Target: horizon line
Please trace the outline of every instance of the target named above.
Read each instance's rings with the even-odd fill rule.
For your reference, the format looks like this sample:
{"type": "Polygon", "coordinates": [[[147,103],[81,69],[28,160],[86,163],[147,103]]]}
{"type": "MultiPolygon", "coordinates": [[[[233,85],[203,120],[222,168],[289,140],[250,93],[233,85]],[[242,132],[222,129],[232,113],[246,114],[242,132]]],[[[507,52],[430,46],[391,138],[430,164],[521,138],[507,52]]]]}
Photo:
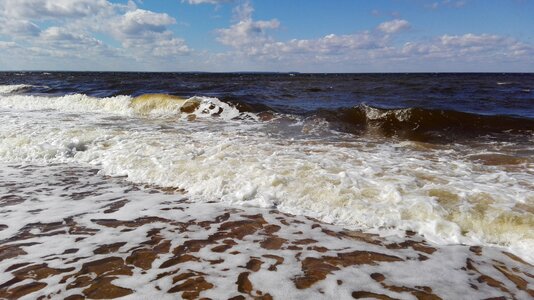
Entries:
{"type": "Polygon", "coordinates": [[[69,72],[74,73],[167,73],[198,74],[533,74],[534,71],[483,71],[391,71],[381,72],[377,71],[361,72],[311,72],[289,71],[126,71],[116,70],[112,71],[108,70],[0,70],[0,73],[29,72],[67,73],[69,72]]]}

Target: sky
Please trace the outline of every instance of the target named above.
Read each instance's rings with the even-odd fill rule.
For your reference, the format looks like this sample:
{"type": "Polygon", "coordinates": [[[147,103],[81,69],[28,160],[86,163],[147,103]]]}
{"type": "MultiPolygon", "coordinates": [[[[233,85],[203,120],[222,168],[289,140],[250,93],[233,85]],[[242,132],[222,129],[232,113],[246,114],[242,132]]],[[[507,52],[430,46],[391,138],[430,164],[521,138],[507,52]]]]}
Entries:
{"type": "Polygon", "coordinates": [[[248,71],[294,72],[534,72],[534,0],[244,0],[0,0],[0,70],[145,71],[199,71],[222,72],[248,71]]]}

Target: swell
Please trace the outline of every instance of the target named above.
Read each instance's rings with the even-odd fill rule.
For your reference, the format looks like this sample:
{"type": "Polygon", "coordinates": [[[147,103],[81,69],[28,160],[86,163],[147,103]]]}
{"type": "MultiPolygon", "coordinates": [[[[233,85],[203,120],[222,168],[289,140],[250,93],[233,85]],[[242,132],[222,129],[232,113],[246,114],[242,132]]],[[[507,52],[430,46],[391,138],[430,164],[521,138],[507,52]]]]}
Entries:
{"type": "Polygon", "coordinates": [[[336,124],[340,129],[354,133],[370,132],[388,137],[396,136],[413,140],[422,140],[426,141],[439,138],[447,138],[470,137],[478,135],[500,133],[522,133],[531,134],[534,129],[534,120],[525,118],[500,115],[482,115],[464,112],[449,110],[417,108],[387,109],[373,107],[365,105],[360,105],[355,107],[336,110],[321,110],[314,112],[313,116],[321,117],[332,123],[336,124]]]}
{"type": "MultiPolygon", "coordinates": [[[[460,138],[466,138],[503,133],[508,134],[534,134],[534,119],[507,115],[487,115],[451,110],[413,107],[390,109],[375,107],[364,104],[348,108],[330,109],[320,109],[307,113],[302,116],[311,119],[325,119],[334,129],[355,134],[365,134],[369,133],[386,137],[397,137],[411,140],[427,142],[460,138]]],[[[302,115],[303,113],[289,107],[271,107],[265,104],[244,101],[233,98],[220,98],[225,102],[236,108],[241,112],[247,112],[259,114],[263,120],[268,120],[277,115],[302,115]]]]}
{"type": "MultiPolygon", "coordinates": [[[[81,94],[67,95],[60,97],[48,97],[25,95],[8,94],[1,96],[0,106],[12,109],[55,109],[60,111],[79,112],[109,113],[150,117],[173,116],[179,115],[190,120],[202,116],[206,117],[213,116],[225,119],[250,119],[268,121],[282,115],[291,115],[296,118],[319,119],[326,120],[333,129],[354,134],[370,134],[388,137],[396,137],[410,140],[430,142],[445,141],[482,135],[503,133],[507,135],[518,134],[534,134],[534,119],[504,115],[483,115],[459,111],[416,107],[389,109],[374,107],[363,104],[349,108],[329,109],[320,109],[307,113],[300,112],[289,106],[270,106],[264,103],[253,102],[231,97],[212,98],[196,96],[188,98],[183,98],[165,94],[145,94],[134,98],[130,96],[119,96],[103,98],[92,97],[81,94]]],[[[32,86],[24,85],[2,86],[12,94],[32,86]]]]}

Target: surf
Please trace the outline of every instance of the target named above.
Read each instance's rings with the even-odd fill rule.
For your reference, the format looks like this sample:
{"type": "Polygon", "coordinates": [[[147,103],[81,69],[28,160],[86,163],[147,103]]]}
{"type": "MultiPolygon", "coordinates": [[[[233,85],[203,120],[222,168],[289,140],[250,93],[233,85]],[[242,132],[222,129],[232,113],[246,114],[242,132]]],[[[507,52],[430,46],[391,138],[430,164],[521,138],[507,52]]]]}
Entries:
{"type": "Polygon", "coordinates": [[[10,94],[21,93],[29,91],[33,87],[32,85],[24,84],[16,84],[14,85],[0,85],[0,94],[10,94]]]}
{"type": "Polygon", "coordinates": [[[32,110],[53,110],[65,113],[91,113],[117,115],[133,117],[156,118],[175,117],[186,120],[193,120],[197,118],[207,118],[216,117],[228,120],[239,118],[244,119],[257,119],[256,114],[249,112],[242,112],[237,108],[221,101],[216,98],[197,96],[187,98],[164,94],[145,94],[135,97],[124,95],[103,98],[93,97],[83,94],[75,94],[56,97],[28,95],[8,95],[0,96],[0,108],[25,111],[32,110]]]}
{"type": "MultiPolygon", "coordinates": [[[[508,159],[498,163],[484,163],[485,156],[466,156],[458,149],[417,142],[390,139],[386,141],[338,133],[333,140],[331,135],[296,134],[289,138],[279,136],[273,128],[281,120],[251,121],[243,118],[243,113],[218,99],[206,97],[184,98],[166,95],[124,96],[97,98],[80,95],[46,97],[17,95],[1,98],[0,160],[6,163],[49,165],[66,163],[98,168],[101,174],[120,177],[135,183],[183,189],[189,198],[197,202],[218,201],[233,205],[273,208],[289,213],[314,217],[327,222],[349,227],[375,228],[379,230],[412,230],[437,243],[491,244],[509,248],[532,261],[527,250],[534,246],[534,237],[529,229],[534,225],[531,212],[534,199],[531,182],[534,182],[532,161],[508,159]],[[188,119],[190,115],[198,116],[193,122],[188,119]]],[[[295,125],[290,126],[296,130],[308,130],[305,126],[295,125]]]]}

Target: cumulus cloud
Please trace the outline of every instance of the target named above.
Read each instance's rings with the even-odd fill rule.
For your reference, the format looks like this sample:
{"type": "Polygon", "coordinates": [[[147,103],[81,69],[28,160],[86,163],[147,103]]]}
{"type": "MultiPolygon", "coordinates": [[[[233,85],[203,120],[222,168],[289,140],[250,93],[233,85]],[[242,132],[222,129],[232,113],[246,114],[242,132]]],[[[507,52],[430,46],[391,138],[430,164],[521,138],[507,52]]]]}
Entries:
{"type": "Polygon", "coordinates": [[[270,29],[274,29],[278,28],[280,24],[278,20],[274,19],[266,21],[254,21],[252,18],[253,9],[249,2],[246,2],[234,9],[235,17],[240,21],[228,28],[217,30],[218,37],[217,40],[223,44],[237,48],[249,48],[249,50],[253,50],[258,45],[268,43],[271,39],[266,32],[270,29]]]}
{"type": "Polygon", "coordinates": [[[410,26],[409,22],[405,20],[401,19],[394,19],[396,20],[389,21],[382,23],[378,26],[378,29],[385,33],[390,34],[396,33],[404,30],[409,28],[410,26]]]}
{"type": "MultiPolygon", "coordinates": [[[[276,29],[280,26],[280,22],[276,19],[256,21],[252,18],[253,8],[248,1],[234,9],[234,14],[237,22],[229,27],[216,30],[218,35],[217,40],[223,44],[232,47],[237,53],[257,59],[276,60],[287,60],[300,58],[304,60],[308,59],[321,61],[331,59],[339,60],[342,55],[352,55],[353,60],[355,55],[362,56],[362,52],[381,48],[385,46],[386,36],[378,34],[374,34],[368,31],[347,35],[329,34],[316,39],[294,39],[287,41],[276,41],[273,37],[268,34],[269,30],[276,29]]],[[[397,26],[399,31],[407,25],[407,21],[405,25],[401,24],[397,26]]]]}
{"type": "Polygon", "coordinates": [[[0,18],[0,33],[7,35],[14,35],[26,37],[29,36],[37,36],[41,30],[39,26],[32,22],[27,20],[19,20],[0,18]]]}
{"type": "Polygon", "coordinates": [[[90,36],[82,34],[74,33],[64,28],[58,27],[51,27],[41,32],[40,36],[40,41],[45,42],[50,42],[56,45],[59,43],[63,44],[69,47],[82,45],[87,46],[101,46],[104,44],[102,42],[90,36]]]}
{"type": "Polygon", "coordinates": [[[42,19],[51,18],[74,17],[81,17],[97,13],[100,10],[109,8],[112,5],[106,1],[108,0],[3,0],[0,6],[5,15],[14,18],[21,18],[42,19]]]}
{"type": "Polygon", "coordinates": [[[470,34],[458,35],[444,35],[440,37],[440,41],[443,45],[448,46],[470,47],[489,46],[495,46],[503,44],[506,40],[502,37],[495,35],[481,34],[483,35],[477,35],[469,33],[470,34]]]}
{"type": "Polygon", "coordinates": [[[243,20],[226,29],[220,29],[217,31],[219,35],[218,40],[223,44],[235,47],[240,47],[259,44],[260,43],[264,43],[270,40],[270,38],[266,32],[269,29],[275,29],[279,27],[279,23],[277,20],[263,21],[253,21],[249,19],[247,20],[243,20]]]}
{"type": "Polygon", "coordinates": [[[172,34],[167,30],[167,26],[176,23],[175,19],[164,13],[157,13],[140,9],[134,9],[136,10],[126,12],[125,14],[118,17],[114,21],[111,30],[112,35],[123,43],[123,45],[127,47],[132,44],[141,43],[147,43],[152,40],[156,40],[172,36],[172,34]]]}
{"type": "Polygon", "coordinates": [[[168,14],[139,9],[133,1],[123,4],[112,3],[107,0],[1,0],[0,5],[0,34],[13,42],[17,42],[25,48],[27,55],[61,57],[76,57],[89,60],[112,56],[141,61],[156,58],[164,60],[182,55],[189,54],[190,50],[184,40],[176,36],[169,28],[177,22],[168,14]],[[119,42],[122,47],[113,47],[96,38],[96,34],[106,36],[119,42]]]}
{"type": "Polygon", "coordinates": [[[527,58],[534,55],[534,47],[513,39],[496,35],[482,34],[478,35],[469,33],[462,35],[443,35],[431,41],[423,42],[409,42],[404,44],[400,51],[404,55],[408,57],[416,56],[426,59],[437,59],[456,60],[460,59],[472,61],[503,60],[512,60],[520,58],[527,58]]]}
{"type": "Polygon", "coordinates": [[[306,67],[314,64],[329,65],[334,65],[345,70],[351,66],[374,65],[401,65],[408,68],[423,62],[430,64],[437,62],[451,62],[461,66],[468,62],[474,63],[486,61],[516,61],[520,59],[533,61],[530,57],[534,56],[534,51],[531,46],[513,39],[496,35],[484,34],[444,35],[428,40],[408,42],[401,44],[396,43],[396,34],[410,28],[410,23],[403,19],[396,19],[379,24],[375,30],[368,30],[346,35],[330,34],[314,39],[293,39],[285,41],[279,41],[269,34],[271,30],[281,27],[279,22],[275,19],[269,21],[252,19],[253,8],[247,2],[235,9],[236,22],[227,28],[217,30],[217,41],[232,48],[226,55],[224,59],[234,59],[234,63],[239,63],[243,61],[256,62],[264,66],[273,65],[298,69],[298,65],[306,67]]]}
{"type": "Polygon", "coordinates": [[[118,50],[110,47],[103,42],[88,34],[75,32],[67,28],[62,27],[52,26],[42,31],[29,45],[25,45],[22,54],[32,57],[54,58],[70,58],[80,60],[91,60],[106,59],[118,56],[118,50]]]}
{"type": "Polygon", "coordinates": [[[119,35],[124,36],[135,36],[144,35],[148,33],[160,33],[166,30],[167,25],[175,24],[176,20],[165,13],[157,13],[141,9],[136,9],[136,10],[128,12],[122,16],[114,28],[119,35]]]}
{"type": "Polygon", "coordinates": [[[145,55],[166,56],[182,54],[186,54],[190,51],[184,40],[174,37],[171,31],[167,30],[167,26],[177,23],[175,19],[164,13],[157,13],[140,9],[135,9],[118,18],[115,25],[112,30],[112,35],[120,41],[125,48],[137,50],[140,54],[145,55]]]}
{"type": "Polygon", "coordinates": [[[303,40],[294,39],[287,42],[283,42],[273,43],[270,48],[277,48],[278,52],[298,54],[304,54],[302,53],[321,55],[342,55],[350,52],[354,53],[355,51],[377,49],[384,46],[384,39],[380,37],[377,37],[367,31],[356,34],[348,35],[342,35],[330,34],[317,39],[303,40]]]}

